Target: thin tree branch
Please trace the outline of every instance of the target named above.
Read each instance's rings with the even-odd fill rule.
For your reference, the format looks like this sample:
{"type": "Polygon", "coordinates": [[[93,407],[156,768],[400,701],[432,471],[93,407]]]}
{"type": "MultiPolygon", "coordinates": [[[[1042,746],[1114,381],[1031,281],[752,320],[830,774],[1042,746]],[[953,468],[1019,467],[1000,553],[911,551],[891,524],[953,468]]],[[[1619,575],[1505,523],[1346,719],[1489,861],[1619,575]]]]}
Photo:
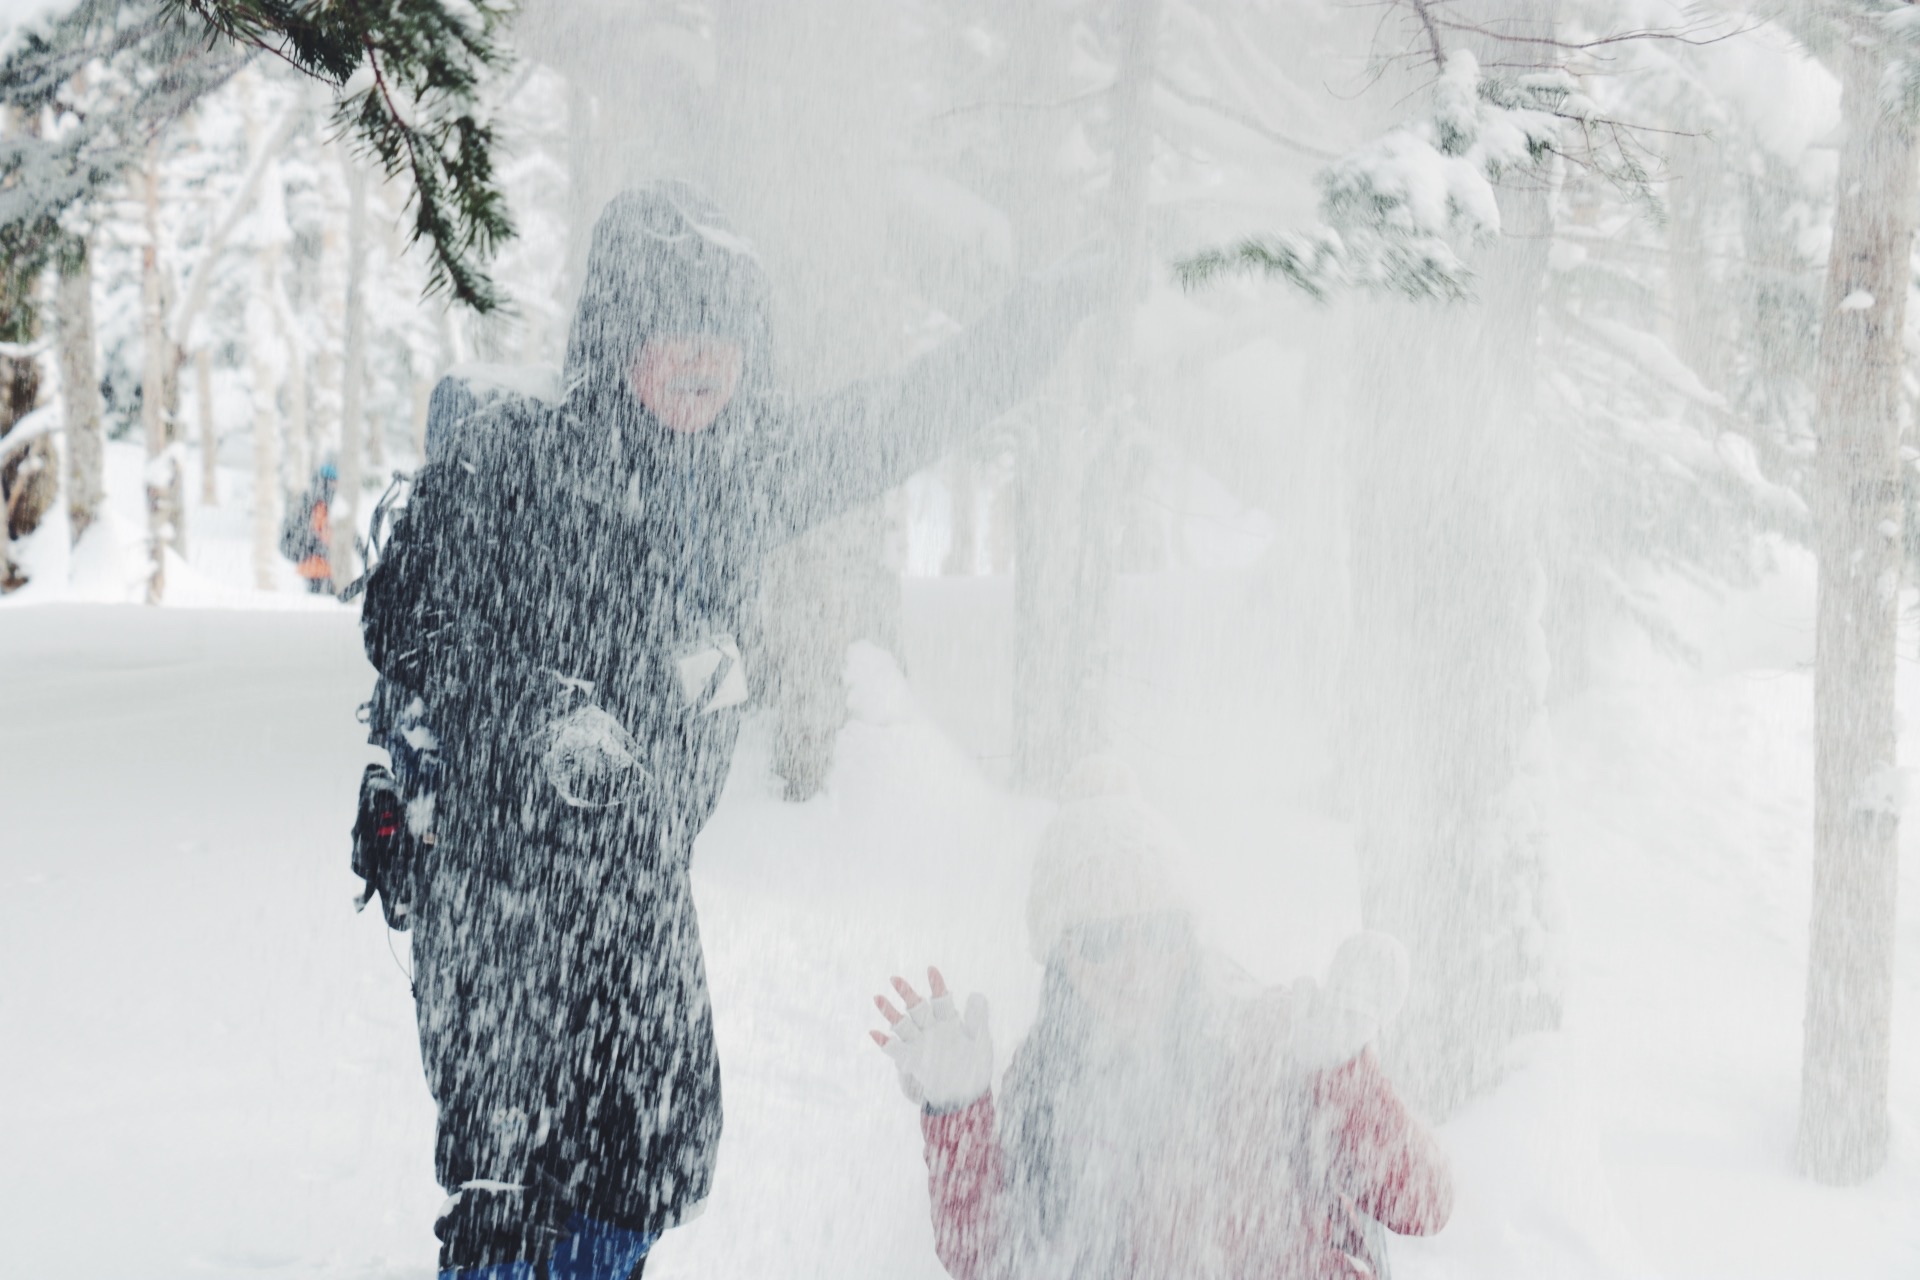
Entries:
{"type": "Polygon", "coordinates": [[[1496,31],[1480,24],[1427,17],[1425,0],[1408,0],[1421,12],[1423,21],[1432,21],[1449,30],[1464,32],[1505,43],[1538,45],[1578,52],[1624,43],[1655,40],[1676,42],[1695,47],[1705,47],[1757,30],[1760,24],[1744,25],[1712,37],[1697,38],[1689,34],[1687,28],[1648,29],[1617,33],[1588,41],[1565,41],[1549,37],[1523,36],[1496,31]]]}
{"type": "Polygon", "coordinates": [[[1158,85],[1175,98],[1192,106],[1211,111],[1276,144],[1312,158],[1330,160],[1337,159],[1336,153],[1306,144],[1272,129],[1252,114],[1210,97],[1185,88],[1163,75],[1158,78],[1158,85]]]}
{"type": "Polygon", "coordinates": [[[1093,100],[1112,92],[1114,85],[1106,85],[1052,102],[1026,102],[1007,100],[987,100],[957,105],[926,118],[930,120],[941,120],[952,116],[984,110],[1004,110],[1047,111],[1063,109],[1084,102],[1093,100]]]}
{"type": "Polygon", "coordinates": [[[1446,66],[1446,55],[1436,28],[1435,21],[1430,12],[1428,0],[1408,0],[1415,11],[1426,33],[1434,61],[1437,69],[1444,73],[1446,66]]]}

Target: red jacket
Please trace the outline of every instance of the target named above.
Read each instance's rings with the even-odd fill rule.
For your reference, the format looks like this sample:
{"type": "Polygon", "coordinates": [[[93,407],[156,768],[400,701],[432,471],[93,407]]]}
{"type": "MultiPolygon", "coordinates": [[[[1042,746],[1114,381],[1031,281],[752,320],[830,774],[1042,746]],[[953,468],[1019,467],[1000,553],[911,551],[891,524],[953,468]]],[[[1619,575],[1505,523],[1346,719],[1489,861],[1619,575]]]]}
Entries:
{"type": "MultiPolygon", "coordinates": [[[[1180,1128],[1177,1141],[1189,1158],[1154,1162],[1133,1181],[1145,1203],[1100,1202],[1084,1229],[1099,1234],[1107,1280],[1158,1280],[1162,1277],[1219,1277],[1237,1280],[1345,1280],[1375,1276],[1380,1266],[1367,1241],[1367,1218],[1403,1235],[1438,1232],[1451,1212],[1451,1182],[1437,1145],[1400,1102],[1369,1050],[1335,1070],[1288,1078],[1259,1054],[1229,1066],[1219,1097],[1202,1103],[1197,1129],[1180,1128]]],[[[956,1280],[1011,1280],[1053,1272],[1043,1257],[1049,1242],[1029,1206],[1019,1203],[1027,1186],[1008,1166],[1019,1157],[1004,1147],[991,1094],[960,1111],[923,1116],[936,1249],[956,1280]]]]}

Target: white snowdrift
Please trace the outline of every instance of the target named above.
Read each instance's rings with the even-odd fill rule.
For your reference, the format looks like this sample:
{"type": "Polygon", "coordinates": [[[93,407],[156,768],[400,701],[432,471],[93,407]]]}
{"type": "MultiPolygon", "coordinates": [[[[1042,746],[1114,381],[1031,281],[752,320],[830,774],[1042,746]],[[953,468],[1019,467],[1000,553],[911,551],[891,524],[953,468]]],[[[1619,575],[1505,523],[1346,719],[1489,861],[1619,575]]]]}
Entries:
{"type": "MultiPolygon", "coordinates": [[[[402,935],[391,956],[376,913],[353,914],[345,834],[364,746],[351,711],[370,683],[349,611],[247,612],[65,605],[0,610],[0,668],[10,675],[0,792],[0,1124],[8,1273],[62,1280],[193,1277],[426,1278],[432,1271],[431,1109],[416,1061],[402,935]]],[[[1894,1162],[1865,1189],[1812,1188],[1789,1172],[1808,870],[1810,680],[1804,670],[1737,667],[1697,676],[1647,662],[1556,716],[1562,799],[1557,823],[1570,926],[1568,1028],[1516,1047],[1513,1077],[1442,1130],[1460,1182],[1459,1211],[1445,1234],[1396,1248],[1400,1278],[1909,1276],[1920,1259],[1916,1004],[1920,885],[1905,884],[1894,1162]]],[[[938,962],[958,987],[993,995],[996,1042],[1011,1047],[1031,1015],[1038,979],[1020,944],[1026,844],[1047,812],[991,782],[1005,721],[953,708],[998,705],[1005,694],[1005,583],[967,579],[915,584],[908,601],[912,686],[884,654],[854,651],[853,708],[827,795],[800,807],[777,801],[760,732],[751,733],[695,865],[726,1080],[728,1127],[710,1211],[660,1244],[648,1277],[935,1277],[918,1136],[886,1061],[865,1038],[871,994],[887,976],[938,962]]],[[[1128,752],[1198,849],[1188,878],[1210,934],[1266,981],[1318,964],[1357,917],[1343,826],[1316,811],[1312,737],[1272,704],[1235,708],[1212,625],[1236,593],[1218,584],[1133,583],[1135,675],[1123,718],[1128,752]],[[1212,688],[1191,673],[1223,667],[1212,688]]]]}

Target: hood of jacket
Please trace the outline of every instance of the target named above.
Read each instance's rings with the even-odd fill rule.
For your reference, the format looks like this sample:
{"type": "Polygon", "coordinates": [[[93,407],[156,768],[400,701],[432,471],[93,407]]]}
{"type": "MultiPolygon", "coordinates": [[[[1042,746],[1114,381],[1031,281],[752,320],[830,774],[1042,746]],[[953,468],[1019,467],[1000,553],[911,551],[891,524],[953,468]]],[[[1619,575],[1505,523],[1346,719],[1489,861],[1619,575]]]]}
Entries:
{"type": "Polygon", "coordinates": [[[563,370],[564,403],[535,447],[533,467],[551,483],[615,515],[638,533],[633,552],[650,564],[649,574],[672,585],[673,612],[687,616],[668,630],[699,629],[702,617],[736,615],[755,550],[755,494],[745,475],[755,455],[758,411],[771,381],[768,284],[751,246],[732,231],[718,208],[695,188],[679,181],[658,181],[622,192],[610,201],[596,222],[563,370]],[[632,387],[633,364],[649,336],[716,335],[740,344],[744,356],[740,386],[713,425],[695,434],[672,431],[643,406],[632,387]]]}
{"type": "Polygon", "coordinates": [[[616,438],[620,449],[635,458],[655,454],[676,460],[727,449],[749,426],[749,407],[772,383],[768,280],[750,245],[731,230],[721,211],[692,185],[664,179],[622,192],[609,202],[595,224],[581,293],[571,325],[563,375],[568,409],[591,436],[616,438]],[[656,335],[715,335],[740,344],[744,355],[741,382],[727,408],[707,430],[687,435],[669,430],[641,405],[630,383],[636,357],[649,337],[656,335]]]}

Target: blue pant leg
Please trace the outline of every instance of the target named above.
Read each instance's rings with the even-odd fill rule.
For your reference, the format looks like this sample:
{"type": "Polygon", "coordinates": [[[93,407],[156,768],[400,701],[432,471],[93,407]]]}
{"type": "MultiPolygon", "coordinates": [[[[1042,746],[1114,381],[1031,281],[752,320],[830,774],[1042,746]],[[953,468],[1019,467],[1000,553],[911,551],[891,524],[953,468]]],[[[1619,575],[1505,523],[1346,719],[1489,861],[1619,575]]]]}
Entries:
{"type": "Polygon", "coordinates": [[[575,1213],[568,1225],[569,1234],[556,1245],[549,1261],[549,1280],[630,1280],[640,1266],[657,1237],[599,1222],[575,1213]]]}
{"type": "Polygon", "coordinates": [[[523,1260],[475,1268],[447,1269],[438,1272],[438,1280],[536,1280],[535,1263],[523,1260]]]}

